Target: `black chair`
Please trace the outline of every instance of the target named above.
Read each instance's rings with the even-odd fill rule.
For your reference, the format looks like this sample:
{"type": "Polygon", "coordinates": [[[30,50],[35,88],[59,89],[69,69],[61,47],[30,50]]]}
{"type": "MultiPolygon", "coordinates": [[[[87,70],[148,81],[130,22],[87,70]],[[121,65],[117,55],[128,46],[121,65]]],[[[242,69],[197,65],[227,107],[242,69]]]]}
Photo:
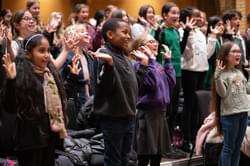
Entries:
{"type": "Polygon", "coordinates": [[[197,125],[198,129],[200,128],[203,123],[204,119],[209,115],[209,106],[210,102],[211,92],[207,90],[200,90],[195,92],[195,107],[197,115],[197,125]]]}
{"type": "MultiPolygon", "coordinates": [[[[209,114],[209,106],[210,102],[211,92],[207,90],[199,90],[195,92],[195,93],[194,114],[192,115],[194,120],[192,123],[194,123],[195,128],[192,129],[192,132],[196,134],[198,130],[201,126],[202,125],[204,120],[209,114]]],[[[193,146],[189,156],[188,166],[191,164],[191,159],[193,155],[195,146],[193,146]]]]}

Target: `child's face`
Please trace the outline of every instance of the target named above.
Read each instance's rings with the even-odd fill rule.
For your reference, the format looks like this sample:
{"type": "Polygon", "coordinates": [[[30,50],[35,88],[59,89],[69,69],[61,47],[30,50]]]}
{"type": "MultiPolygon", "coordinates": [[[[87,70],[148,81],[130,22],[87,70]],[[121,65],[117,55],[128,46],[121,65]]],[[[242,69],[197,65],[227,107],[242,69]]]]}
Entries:
{"type": "Polygon", "coordinates": [[[196,21],[196,26],[201,27],[203,26],[203,23],[201,19],[201,13],[198,9],[194,9],[191,17],[192,18],[196,21]]]}
{"type": "Polygon", "coordinates": [[[145,42],[144,40],[144,45],[148,47],[155,57],[156,55],[157,57],[158,51],[158,43],[151,35],[147,35],[145,42]]]}
{"type": "Polygon", "coordinates": [[[20,34],[26,37],[27,36],[36,31],[36,24],[35,20],[29,11],[26,11],[23,16],[19,24],[16,25],[16,29],[18,29],[19,33],[20,34]]]}
{"type": "Polygon", "coordinates": [[[124,51],[128,49],[128,47],[130,40],[131,36],[130,38],[130,28],[128,24],[124,22],[119,22],[119,27],[114,31],[108,31],[109,35],[108,34],[109,41],[111,44],[115,46],[124,50],[124,51]]]}
{"type": "Polygon", "coordinates": [[[235,29],[235,32],[238,32],[239,30],[241,18],[241,17],[237,15],[230,20],[231,26],[231,27],[235,29]]]}
{"type": "Polygon", "coordinates": [[[90,40],[90,35],[89,37],[87,30],[86,32],[86,27],[83,25],[79,25],[76,30],[76,34],[79,40],[79,46],[87,46],[85,45],[89,44],[90,40]]]}
{"type": "Polygon", "coordinates": [[[80,12],[78,14],[78,21],[82,23],[83,22],[84,22],[88,21],[89,17],[89,8],[85,7],[83,8],[81,8],[80,12]]]}
{"type": "Polygon", "coordinates": [[[6,22],[10,22],[12,17],[12,15],[11,11],[7,11],[9,12],[4,16],[4,21],[6,22]]]}
{"type": "Polygon", "coordinates": [[[224,30],[225,28],[222,20],[221,19],[218,23],[217,22],[215,26],[218,26],[219,30],[219,35],[223,35],[224,34],[224,30]]]}
{"type": "Polygon", "coordinates": [[[122,10],[122,20],[127,21],[125,22],[129,22],[129,19],[126,11],[124,10],[122,10]]]}
{"type": "Polygon", "coordinates": [[[175,6],[176,7],[172,7],[168,13],[164,13],[163,16],[164,20],[166,25],[170,27],[176,27],[176,25],[180,24],[178,23],[179,21],[180,11],[179,13],[179,8],[175,6]]]}
{"type": "Polygon", "coordinates": [[[47,39],[43,38],[42,37],[41,44],[35,47],[31,52],[31,59],[32,63],[42,69],[45,69],[46,68],[48,63],[50,59],[49,48],[49,44],[47,39]]]}
{"type": "Polygon", "coordinates": [[[234,67],[240,64],[241,52],[241,51],[238,45],[236,44],[234,44],[230,50],[229,54],[227,58],[227,66],[230,68],[234,67]]]}
{"type": "Polygon", "coordinates": [[[35,2],[37,3],[33,3],[35,4],[31,6],[29,10],[32,14],[34,17],[39,17],[40,13],[40,3],[39,2],[35,2]]]}
{"type": "Polygon", "coordinates": [[[146,20],[148,21],[152,21],[154,18],[154,14],[155,16],[154,11],[151,7],[149,7],[146,14],[146,20]]]}
{"type": "Polygon", "coordinates": [[[204,26],[208,24],[207,22],[207,18],[206,13],[201,11],[200,14],[201,18],[202,26],[204,26]]]}

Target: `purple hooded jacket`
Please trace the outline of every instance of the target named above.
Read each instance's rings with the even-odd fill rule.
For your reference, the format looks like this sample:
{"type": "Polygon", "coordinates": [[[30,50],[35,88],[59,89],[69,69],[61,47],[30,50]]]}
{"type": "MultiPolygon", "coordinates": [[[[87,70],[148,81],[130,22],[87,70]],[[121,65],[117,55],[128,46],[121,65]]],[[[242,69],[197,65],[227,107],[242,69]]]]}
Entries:
{"type": "MultiPolygon", "coordinates": [[[[148,66],[147,71],[144,77],[143,82],[139,88],[139,93],[137,103],[137,108],[143,110],[153,110],[166,111],[166,107],[170,102],[170,93],[174,87],[176,83],[176,76],[175,71],[170,61],[171,60],[166,59],[165,61],[164,68],[155,60],[151,59],[150,58],[148,66]]],[[[140,64],[141,63],[137,62],[134,65],[136,72],[139,68],[140,64]]]]}

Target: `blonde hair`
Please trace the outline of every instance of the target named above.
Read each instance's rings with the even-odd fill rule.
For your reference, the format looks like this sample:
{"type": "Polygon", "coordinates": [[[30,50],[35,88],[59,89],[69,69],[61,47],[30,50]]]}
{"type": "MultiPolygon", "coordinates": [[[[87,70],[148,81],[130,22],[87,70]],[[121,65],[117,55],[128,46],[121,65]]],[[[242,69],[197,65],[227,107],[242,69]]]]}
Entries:
{"type": "Polygon", "coordinates": [[[86,28],[85,24],[72,24],[74,25],[69,25],[71,26],[66,27],[64,34],[66,38],[72,36],[72,35],[74,36],[79,34],[77,33],[84,32],[82,31],[86,32],[86,28]]]}
{"type": "MultiPolygon", "coordinates": [[[[134,39],[131,45],[131,49],[133,50],[136,50],[140,47],[144,45],[148,40],[149,37],[150,39],[151,35],[145,32],[146,33],[144,33],[138,37],[134,39]]],[[[153,40],[153,37],[152,38],[153,40]]]]}

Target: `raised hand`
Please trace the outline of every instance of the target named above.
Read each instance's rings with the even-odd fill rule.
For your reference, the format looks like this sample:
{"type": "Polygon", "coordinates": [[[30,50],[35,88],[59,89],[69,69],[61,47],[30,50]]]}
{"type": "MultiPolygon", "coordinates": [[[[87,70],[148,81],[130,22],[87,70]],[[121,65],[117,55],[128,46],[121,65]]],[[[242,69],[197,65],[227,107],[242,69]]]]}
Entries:
{"type": "Polygon", "coordinates": [[[224,65],[222,60],[218,59],[216,59],[216,67],[221,70],[225,69],[226,66],[224,65]]]}
{"type": "Polygon", "coordinates": [[[150,21],[149,19],[149,23],[153,26],[154,30],[157,30],[159,26],[158,23],[157,17],[155,15],[150,21]]]}
{"type": "Polygon", "coordinates": [[[151,58],[154,57],[154,56],[152,52],[148,46],[144,45],[144,46],[139,47],[139,50],[146,55],[151,58]]]}
{"type": "Polygon", "coordinates": [[[234,34],[235,32],[235,28],[231,26],[231,24],[230,20],[226,20],[226,24],[225,28],[227,33],[230,34],[234,34]]]}
{"type": "Polygon", "coordinates": [[[72,64],[67,66],[69,67],[70,70],[70,73],[77,75],[78,75],[81,69],[79,66],[79,56],[75,54],[72,59],[72,64]]]}
{"type": "Polygon", "coordinates": [[[16,66],[14,62],[12,62],[11,58],[9,53],[8,53],[4,55],[3,58],[3,66],[6,72],[6,74],[7,78],[12,79],[14,79],[16,76],[16,66]]]}
{"type": "Polygon", "coordinates": [[[148,27],[149,26],[149,22],[144,18],[142,17],[138,17],[139,21],[145,26],[148,27]]]}
{"type": "Polygon", "coordinates": [[[78,45],[80,41],[79,42],[79,37],[75,36],[70,36],[72,37],[70,37],[65,38],[64,36],[64,43],[66,50],[68,50],[72,49],[78,45]]]}
{"type": "Polygon", "coordinates": [[[148,64],[149,57],[144,53],[140,50],[132,50],[134,51],[130,52],[130,56],[131,54],[133,56],[141,62],[141,64],[146,65],[148,64]]]}
{"type": "Polygon", "coordinates": [[[211,25],[210,28],[211,33],[217,36],[221,31],[221,30],[219,26],[215,26],[214,29],[211,25]]]}
{"type": "Polygon", "coordinates": [[[195,21],[192,17],[191,19],[188,17],[187,17],[185,25],[185,29],[186,27],[190,29],[194,29],[195,23],[196,25],[196,19],[195,21]]]}
{"type": "Polygon", "coordinates": [[[98,59],[100,59],[106,62],[107,64],[112,65],[113,64],[113,60],[112,56],[111,56],[108,54],[99,52],[95,52],[89,51],[90,54],[94,57],[98,59]]]}
{"type": "Polygon", "coordinates": [[[164,44],[162,44],[162,46],[164,49],[165,50],[161,52],[164,56],[165,59],[170,59],[172,55],[171,50],[168,48],[169,47],[164,44]]]}
{"type": "Polygon", "coordinates": [[[49,33],[54,32],[58,29],[57,28],[60,24],[61,20],[57,18],[55,18],[53,17],[52,19],[46,27],[46,29],[49,33]]]}

